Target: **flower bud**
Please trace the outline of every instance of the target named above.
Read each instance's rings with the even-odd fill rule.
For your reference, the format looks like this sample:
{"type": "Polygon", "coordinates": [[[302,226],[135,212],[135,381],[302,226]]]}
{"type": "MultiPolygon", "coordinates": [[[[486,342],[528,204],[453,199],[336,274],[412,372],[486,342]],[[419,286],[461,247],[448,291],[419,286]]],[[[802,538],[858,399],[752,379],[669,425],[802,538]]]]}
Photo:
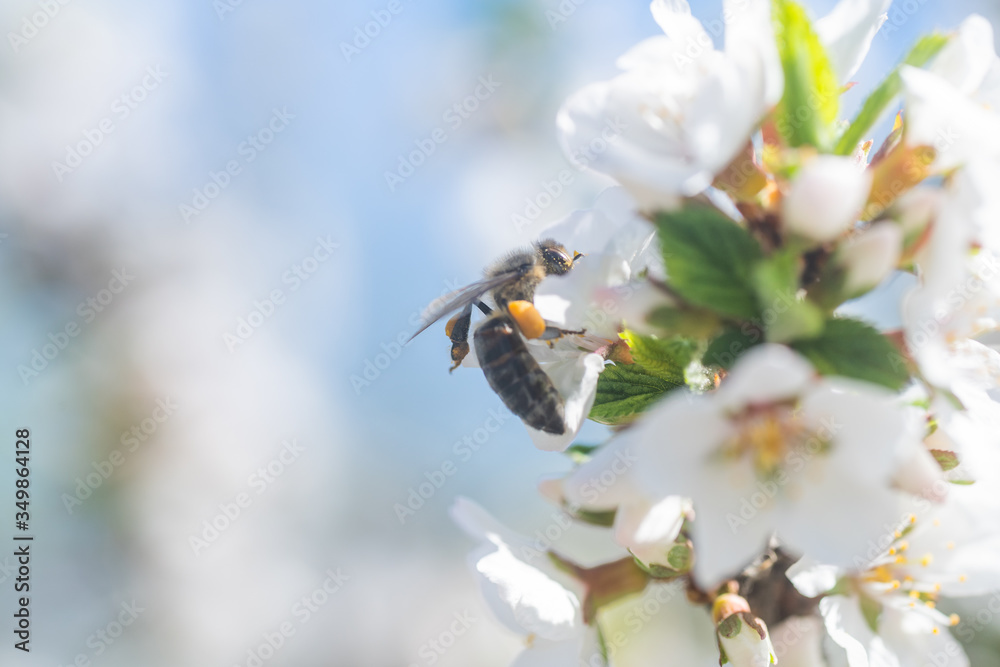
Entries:
{"type": "Polygon", "coordinates": [[[875,287],[897,267],[902,253],[903,234],[901,228],[892,222],[877,224],[844,244],[837,253],[837,260],[845,272],[844,292],[850,296],[858,295],[875,287]]]}
{"type": "Polygon", "coordinates": [[[752,614],[746,599],[734,594],[725,594],[718,597],[713,604],[712,615],[717,628],[717,634],[720,650],[720,666],[730,662],[735,667],[763,667],[778,663],[766,626],[763,621],[752,614]]]}
{"type": "Polygon", "coordinates": [[[796,236],[819,243],[835,239],[853,226],[867,200],[871,187],[871,175],[865,170],[860,169],[853,158],[824,155],[816,158],[801,168],[782,203],[782,212],[785,229],[796,236]]]}

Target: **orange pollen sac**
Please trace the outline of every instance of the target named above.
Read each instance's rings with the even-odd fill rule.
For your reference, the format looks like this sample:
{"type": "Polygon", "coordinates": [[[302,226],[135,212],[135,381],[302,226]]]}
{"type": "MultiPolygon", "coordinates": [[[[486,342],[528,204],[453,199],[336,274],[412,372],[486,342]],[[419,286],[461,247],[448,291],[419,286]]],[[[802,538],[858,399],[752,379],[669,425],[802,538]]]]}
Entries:
{"type": "Polygon", "coordinates": [[[529,339],[535,339],[541,337],[546,328],[545,321],[531,302],[519,300],[510,302],[507,307],[508,311],[517,323],[523,335],[529,339]]]}

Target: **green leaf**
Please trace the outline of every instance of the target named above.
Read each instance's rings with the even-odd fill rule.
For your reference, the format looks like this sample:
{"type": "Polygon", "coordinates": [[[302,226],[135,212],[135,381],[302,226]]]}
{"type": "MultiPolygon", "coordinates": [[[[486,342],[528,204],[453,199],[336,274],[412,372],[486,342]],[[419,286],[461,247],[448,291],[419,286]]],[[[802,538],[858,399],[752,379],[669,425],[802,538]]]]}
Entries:
{"type": "Polygon", "coordinates": [[[696,347],[695,343],[687,339],[679,338],[662,339],[651,336],[646,336],[630,331],[621,333],[621,338],[628,343],[632,357],[636,363],[657,375],[669,381],[684,385],[685,381],[684,371],[691,361],[696,347]]]}
{"type": "Polygon", "coordinates": [[[902,65],[921,67],[941,51],[951,38],[946,35],[935,33],[921,38],[911,50],[901,65],[896,67],[888,76],[868,97],[850,125],[840,138],[835,149],[836,154],[845,156],[852,154],[858,144],[865,138],[889,105],[900,93],[902,89],[900,70],[902,65]]]}
{"type": "Polygon", "coordinates": [[[595,401],[589,415],[590,419],[603,424],[616,425],[630,422],[670,391],[684,384],[672,382],[657,375],[637,364],[616,364],[607,366],[599,377],[595,401]]]}
{"type": "Polygon", "coordinates": [[[656,218],[669,284],[676,293],[691,304],[709,309],[724,316],[745,319],[754,317],[758,311],[755,295],[751,285],[753,266],[762,256],[760,247],[748,232],[717,210],[701,205],[689,205],[680,211],[659,213],[656,218]]]}
{"type": "Polygon", "coordinates": [[[762,308],[762,319],[767,331],[767,339],[772,342],[787,342],[794,339],[812,337],[822,332],[825,318],[821,310],[812,303],[798,298],[801,263],[799,254],[793,250],[786,249],[775,254],[756,266],[753,274],[755,290],[762,308]]]}
{"type": "Polygon", "coordinates": [[[713,313],[700,309],[682,309],[666,306],[660,306],[649,313],[646,318],[646,323],[664,330],[668,335],[689,337],[696,339],[703,339],[712,335],[720,326],[719,318],[713,313]]]}
{"type": "Polygon", "coordinates": [[[764,340],[762,332],[751,328],[747,330],[734,328],[729,328],[709,344],[708,348],[702,358],[702,363],[707,366],[717,366],[729,371],[740,356],[750,349],[764,340]]]}
{"type": "Polygon", "coordinates": [[[947,472],[957,468],[960,462],[956,454],[950,451],[937,449],[931,449],[930,451],[943,472],[947,472]]]}
{"type": "Polygon", "coordinates": [[[833,125],[837,119],[841,87],[828,55],[813,27],[804,8],[792,0],[773,0],[773,17],[779,56],[784,73],[785,83],[784,95],[775,112],[775,126],[791,147],[810,146],[826,149],[831,142],[833,125]]]}
{"type": "Polygon", "coordinates": [[[791,346],[810,360],[820,374],[825,375],[850,377],[882,385],[894,390],[900,389],[910,379],[906,361],[895,347],[875,329],[860,321],[847,318],[835,318],[828,320],[822,333],[818,337],[791,342],[791,346]]]}

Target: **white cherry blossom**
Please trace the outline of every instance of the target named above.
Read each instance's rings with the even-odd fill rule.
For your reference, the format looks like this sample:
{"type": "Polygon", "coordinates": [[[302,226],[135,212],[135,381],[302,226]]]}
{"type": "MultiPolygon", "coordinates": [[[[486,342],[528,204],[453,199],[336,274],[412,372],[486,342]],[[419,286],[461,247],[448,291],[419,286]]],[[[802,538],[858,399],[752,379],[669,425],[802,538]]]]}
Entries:
{"type": "Polygon", "coordinates": [[[608,143],[608,149],[588,165],[611,176],[630,191],[645,210],[674,207],[679,197],[696,194],[710,185],[714,177],[745,147],[759,122],[781,96],[783,81],[770,21],[770,8],[767,0],[726,0],[724,10],[730,17],[724,51],[716,50],[700,22],[692,16],[686,0],[654,0],[650,10],[665,34],[645,40],[617,60],[622,73],[609,81],[591,84],[570,97],[559,112],[558,125],[564,150],[570,155],[602,134],[611,119],[624,129],[608,143]]]}
{"type": "Polygon", "coordinates": [[[739,570],[764,548],[773,534],[794,550],[845,566],[867,541],[877,538],[896,517],[897,492],[890,487],[899,462],[919,454],[922,447],[897,400],[889,391],[863,383],[817,377],[809,362],[786,347],[766,344],[746,353],[714,394],[699,396],[676,392],[647,414],[645,419],[620,437],[635,449],[642,462],[637,474],[646,491],[656,498],[674,494],[692,498],[696,514],[691,533],[696,547],[695,573],[700,581],[709,586],[739,570]]]}

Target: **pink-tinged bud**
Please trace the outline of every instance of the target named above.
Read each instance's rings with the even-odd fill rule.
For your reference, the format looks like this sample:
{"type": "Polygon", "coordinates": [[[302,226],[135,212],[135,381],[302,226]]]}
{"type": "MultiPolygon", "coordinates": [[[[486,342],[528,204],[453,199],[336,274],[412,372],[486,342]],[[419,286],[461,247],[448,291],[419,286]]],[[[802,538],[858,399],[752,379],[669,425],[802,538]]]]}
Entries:
{"type": "Polygon", "coordinates": [[[720,665],[730,664],[734,667],[765,667],[778,663],[765,623],[750,612],[749,605],[745,599],[735,594],[725,594],[718,597],[713,604],[712,615],[717,627],[717,634],[720,650],[720,665]]]}
{"type": "Polygon", "coordinates": [[[846,242],[837,252],[837,261],[845,271],[844,292],[850,296],[855,296],[874,288],[896,268],[901,258],[903,241],[903,232],[899,226],[890,222],[877,224],[846,242]]]}
{"type": "Polygon", "coordinates": [[[782,213],[785,230],[798,237],[818,243],[834,240],[855,225],[871,191],[871,174],[866,170],[860,170],[853,158],[824,155],[820,156],[803,166],[797,175],[782,203],[782,213]]]}

